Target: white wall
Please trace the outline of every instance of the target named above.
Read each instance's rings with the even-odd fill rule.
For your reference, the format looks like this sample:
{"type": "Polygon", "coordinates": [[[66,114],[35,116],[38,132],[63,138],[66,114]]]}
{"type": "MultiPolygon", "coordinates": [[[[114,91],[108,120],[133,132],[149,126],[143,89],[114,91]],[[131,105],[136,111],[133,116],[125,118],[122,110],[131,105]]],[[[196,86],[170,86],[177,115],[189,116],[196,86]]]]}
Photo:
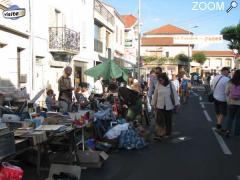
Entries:
{"type": "Polygon", "coordinates": [[[26,8],[26,15],[16,20],[6,19],[2,16],[3,11],[4,10],[0,9],[0,26],[4,27],[10,30],[4,30],[0,27],[0,44],[4,44],[6,45],[0,48],[0,55],[1,59],[0,70],[0,90],[8,90],[13,91],[18,85],[17,61],[17,48],[21,48],[22,50],[20,53],[20,74],[24,74],[27,75],[27,83],[21,84],[19,86],[25,86],[29,91],[30,87],[29,83],[30,81],[30,74],[29,74],[31,70],[29,66],[30,59],[29,56],[29,41],[28,37],[29,33],[29,10],[28,1],[22,0],[13,0],[9,1],[11,5],[17,5],[21,8],[26,8]],[[11,87],[10,89],[7,87],[11,87]]]}
{"type": "MultiPolygon", "coordinates": [[[[164,57],[166,56],[166,52],[169,52],[169,57],[174,57],[179,54],[183,54],[188,55],[188,46],[142,46],[141,49],[141,55],[143,56],[148,54],[148,51],[155,51],[157,49],[158,51],[162,51],[162,56],[164,57]]],[[[192,49],[191,47],[189,48],[190,56],[192,56],[192,49]]]]}

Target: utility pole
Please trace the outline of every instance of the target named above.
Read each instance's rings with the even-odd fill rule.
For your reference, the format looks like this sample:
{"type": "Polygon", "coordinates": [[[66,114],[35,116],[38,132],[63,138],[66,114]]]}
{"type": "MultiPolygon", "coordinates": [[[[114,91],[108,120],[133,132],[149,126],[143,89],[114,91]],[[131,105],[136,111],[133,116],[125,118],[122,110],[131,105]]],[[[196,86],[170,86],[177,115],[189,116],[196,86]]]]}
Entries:
{"type": "Polygon", "coordinates": [[[140,19],[140,12],[141,4],[141,0],[138,1],[138,7],[139,5],[138,10],[138,50],[137,61],[138,67],[137,72],[138,76],[138,80],[140,80],[140,67],[141,59],[140,48],[141,38],[141,34],[140,19]]]}

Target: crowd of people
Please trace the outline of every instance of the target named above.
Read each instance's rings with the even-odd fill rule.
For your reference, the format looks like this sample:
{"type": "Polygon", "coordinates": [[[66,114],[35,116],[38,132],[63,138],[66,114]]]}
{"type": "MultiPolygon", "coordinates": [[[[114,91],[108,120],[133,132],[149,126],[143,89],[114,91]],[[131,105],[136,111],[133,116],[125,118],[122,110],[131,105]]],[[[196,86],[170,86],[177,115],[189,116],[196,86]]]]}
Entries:
{"type": "Polygon", "coordinates": [[[231,77],[229,68],[225,67],[221,69],[221,74],[215,76],[211,82],[210,84],[213,95],[214,101],[215,110],[217,122],[216,125],[216,131],[222,135],[229,137],[231,133],[233,128],[233,123],[235,119],[235,124],[234,135],[239,137],[240,133],[240,70],[236,70],[231,77]],[[226,116],[227,118],[227,126],[223,128],[223,123],[226,116]]]}
{"type": "MultiPolygon", "coordinates": [[[[143,74],[138,80],[130,76],[127,83],[121,85],[117,79],[111,79],[108,83],[108,89],[106,93],[103,81],[104,77],[100,75],[94,84],[94,87],[92,93],[95,98],[102,98],[113,93],[117,93],[121,103],[121,110],[119,110],[127,121],[134,121],[138,115],[143,115],[143,107],[144,101],[147,108],[148,114],[155,119],[155,139],[160,140],[171,135],[172,131],[172,114],[179,111],[180,104],[184,104],[188,102],[188,97],[189,97],[192,84],[198,86],[200,78],[195,73],[191,78],[186,75],[187,74],[179,75],[172,74],[172,79],[169,79],[168,73],[163,72],[161,67],[156,67],[150,71],[150,73],[145,79],[143,74]]],[[[214,102],[217,122],[216,127],[216,131],[229,137],[231,132],[234,119],[236,116],[235,131],[235,135],[240,135],[240,70],[236,70],[236,71],[230,80],[229,75],[230,72],[228,68],[222,68],[221,75],[209,76],[206,77],[208,83],[204,83],[207,90],[213,92],[214,102]],[[228,120],[227,127],[223,128],[222,126],[224,119],[227,115],[227,109],[228,111],[228,120]]],[[[58,80],[59,90],[58,105],[56,102],[55,95],[52,89],[47,91],[46,105],[48,110],[58,110],[62,112],[67,112],[71,111],[71,105],[73,102],[73,91],[74,93],[74,97],[79,103],[79,107],[87,106],[92,96],[88,88],[88,83],[81,83],[78,88],[74,89],[72,86],[70,77],[72,73],[71,67],[66,67],[64,70],[64,75],[58,80]]]]}

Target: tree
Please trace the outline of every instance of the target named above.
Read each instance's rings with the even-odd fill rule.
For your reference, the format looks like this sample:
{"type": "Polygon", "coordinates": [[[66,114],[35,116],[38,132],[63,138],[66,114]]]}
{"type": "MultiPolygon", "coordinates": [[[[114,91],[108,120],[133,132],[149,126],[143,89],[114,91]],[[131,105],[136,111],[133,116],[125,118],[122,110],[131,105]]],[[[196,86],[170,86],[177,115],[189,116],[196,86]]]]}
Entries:
{"type": "Polygon", "coordinates": [[[184,54],[179,54],[175,56],[175,59],[180,61],[183,62],[190,62],[190,61],[189,57],[184,54]]]}
{"type": "Polygon", "coordinates": [[[206,57],[204,53],[203,52],[199,52],[195,54],[192,56],[192,59],[196,62],[200,63],[201,65],[204,64],[205,60],[206,62],[206,57]]]}
{"type": "Polygon", "coordinates": [[[239,51],[237,52],[240,53],[240,24],[239,24],[235,26],[229,26],[222,29],[221,34],[223,35],[223,39],[227,40],[228,42],[229,40],[229,44],[228,45],[231,50],[237,49],[235,50],[239,51]]]}

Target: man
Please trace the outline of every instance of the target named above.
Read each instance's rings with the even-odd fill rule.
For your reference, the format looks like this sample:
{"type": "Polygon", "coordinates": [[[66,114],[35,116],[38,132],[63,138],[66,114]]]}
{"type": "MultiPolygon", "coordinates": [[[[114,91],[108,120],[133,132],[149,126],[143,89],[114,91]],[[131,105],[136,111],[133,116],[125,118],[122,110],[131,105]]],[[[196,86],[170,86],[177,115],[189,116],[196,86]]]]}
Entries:
{"type": "Polygon", "coordinates": [[[101,97],[103,94],[103,87],[102,82],[103,80],[103,76],[99,76],[98,79],[94,84],[95,95],[99,97],[101,97]]]}
{"type": "Polygon", "coordinates": [[[228,68],[227,67],[223,67],[220,75],[216,75],[212,81],[211,84],[211,88],[213,92],[214,101],[216,116],[217,120],[216,129],[217,132],[222,132],[222,125],[224,118],[227,114],[227,103],[225,91],[229,78],[228,76],[230,72],[228,68]]]}
{"type": "Polygon", "coordinates": [[[64,70],[64,75],[60,77],[60,79],[58,81],[59,99],[59,104],[61,113],[62,112],[68,112],[69,110],[69,108],[72,102],[72,92],[74,88],[72,87],[71,80],[70,75],[71,77],[72,72],[72,68],[69,66],[67,66],[64,70]]]}
{"type": "Polygon", "coordinates": [[[173,74],[172,77],[172,83],[173,83],[178,94],[179,94],[179,90],[180,86],[179,82],[175,74],[173,74]]]}

